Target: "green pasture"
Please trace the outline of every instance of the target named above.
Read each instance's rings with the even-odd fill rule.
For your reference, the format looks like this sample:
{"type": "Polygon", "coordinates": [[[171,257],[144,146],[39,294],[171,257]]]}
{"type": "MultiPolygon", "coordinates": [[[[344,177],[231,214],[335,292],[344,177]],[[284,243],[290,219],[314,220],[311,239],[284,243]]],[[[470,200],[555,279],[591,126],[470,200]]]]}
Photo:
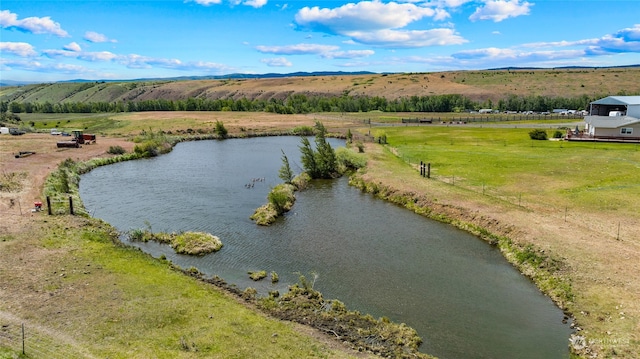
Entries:
{"type": "MultiPolygon", "coordinates": [[[[566,142],[530,140],[528,133],[531,128],[486,128],[431,126],[412,127],[389,127],[373,129],[372,136],[386,135],[388,144],[398,156],[418,169],[420,161],[431,164],[431,178],[503,199],[526,207],[532,204],[563,210],[568,207],[597,211],[612,211],[634,214],[640,209],[640,144],[566,142]]],[[[555,130],[547,130],[550,138],[555,130]]]]}
{"type": "Polygon", "coordinates": [[[48,132],[51,128],[56,128],[61,131],[69,131],[75,129],[82,129],[89,133],[96,133],[104,135],[109,135],[136,134],[142,131],[155,130],[186,129],[191,128],[195,130],[200,129],[213,129],[216,124],[212,121],[204,122],[203,120],[194,118],[184,117],[184,112],[176,113],[176,117],[169,118],[160,116],[154,119],[153,117],[142,120],[132,119],[138,113],[101,113],[79,114],[57,114],[23,113],[19,115],[24,125],[32,128],[38,132],[48,132]]]}
{"type": "Polygon", "coordinates": [[[433,112],[407,112],[403,113],[393,112],[372,111],[366,112],[343,113],[338,116],[343,119],[348,119],[365,124],[369,123],[398,124],[402,123],[402,119],[432,119],[434,124],[441,122],[457,122],[462,121],[476,123],[488,123],[486,124],[499,123],[520,124],[525,123],[530,124],[534,123],[547,124],[555,124],[559,121],[570,123],[583,123],[583,119],[561,117],[560,115],[539,115],[507,114],[503,113],[493,114],[467,113],[463,112],[458,113],[454,112],[447,113],[433,112]]]}
{"type": "Polygon", "coordinates": [[[48,132],[51,128],[56,128],[61,131],[70,131],[74,129],[82,129],[88,132],[101,133],[113,133],[121,131],[129,122],[118,118],[119,114],[106,113],[84,114],[54,114],[32,113],[20,113],[21,120],[24,125],[32,128],[38,132],[48,132]]]}

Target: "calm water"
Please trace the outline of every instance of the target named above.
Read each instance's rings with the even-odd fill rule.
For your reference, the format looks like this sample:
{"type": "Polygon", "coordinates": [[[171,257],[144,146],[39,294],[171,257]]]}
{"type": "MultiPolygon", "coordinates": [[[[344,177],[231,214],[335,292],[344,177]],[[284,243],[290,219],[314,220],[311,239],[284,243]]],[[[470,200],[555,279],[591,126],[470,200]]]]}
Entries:
{"type": "MultiPolygon", "coordinates": [[[[163,255],[184,268],[194,266],[207,275],[217,275],[242,288],[253,286],[263,293],[271,289],[286,291],[287,285],[296,281],[300,273],[311,279],[316,275],[315,286],[327,298],[337,298],[353,309],[405,323],[416,329],[425,341],[420,350],[444,358],[568,358],[567,343],[571,330],[561,322],[563,313],[528,280],[517,272],[496,250],[477,238],[447,225],[425,219],[407,210],[374,198],[348,186],[347,179],[316,182],[310,189],[298,193],[293,210],[271,227],[256,226],[249,218],[255,209],[265,203],[268,190],[282,181],[277,177],[284,149],[295,172],[300,172],[299,137],[269,137],[252,139],[180,143],[170,154],[151,159],[126,162],[99,168],[82,176],[80,191],[86,208],[96,217],[106,220],[121,230],[151,227],[153,231],[206,231],[220,237],[225,245],[220,252],[197,258],[177,255],[167,246],[150,243],[136,245],[155,256],[163,255]],[[268,279],[257,283],[248,279],[247,270],[276,271],[280,277],[280,283],[274,287],[268,279]]],[[[333,140],[334,149],[341,143],[333,140]]]]}

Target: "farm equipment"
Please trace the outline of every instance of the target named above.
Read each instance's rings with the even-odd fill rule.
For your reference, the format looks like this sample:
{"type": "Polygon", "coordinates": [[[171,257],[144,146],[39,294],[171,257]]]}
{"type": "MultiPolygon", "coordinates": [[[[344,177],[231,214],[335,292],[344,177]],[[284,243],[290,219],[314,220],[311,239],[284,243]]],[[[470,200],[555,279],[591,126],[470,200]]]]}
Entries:
{"type": "Polygon", "coordinates": [[[61,141],[57,143],[57,148],[70,147],[79,148],[81,144],[91,144],[96,142],[96,134],[84,134],[82,130],[72,130],[72,139],[69,141],[61,141]]]}
{"type": "Polygon", "coordinates": [[[73,130],[72,132],[73,140],[77,141],[80,144],[91,144],[96,142],[96,135],[94,134],[84,134],[82,130],[73,130]]]}
{"type": "Polygon", "coordinates": [[[19,158],[26,157],[32,155],[33,155],[37,152],[31,151],[19,151],[15,156],[15,158],[19,158]]]}

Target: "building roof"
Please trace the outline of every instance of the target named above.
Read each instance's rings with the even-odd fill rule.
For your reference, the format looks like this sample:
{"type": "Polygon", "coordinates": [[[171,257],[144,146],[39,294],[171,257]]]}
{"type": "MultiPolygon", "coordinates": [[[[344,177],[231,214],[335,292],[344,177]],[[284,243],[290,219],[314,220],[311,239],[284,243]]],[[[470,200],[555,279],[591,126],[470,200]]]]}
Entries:
{"type": "Polygon", "coordinates": [[[585,116],[585,122],[597,128],[616,128],[633,125],[637,123],[640,123],[640,119],[634,117],[626,116],[585,116]]]}
{"type": "Polygon", "coordinates": [[[590,103],[592,104],[607,105],[640,105],[640,96],[609,96],[604,98],[590,103]]]}

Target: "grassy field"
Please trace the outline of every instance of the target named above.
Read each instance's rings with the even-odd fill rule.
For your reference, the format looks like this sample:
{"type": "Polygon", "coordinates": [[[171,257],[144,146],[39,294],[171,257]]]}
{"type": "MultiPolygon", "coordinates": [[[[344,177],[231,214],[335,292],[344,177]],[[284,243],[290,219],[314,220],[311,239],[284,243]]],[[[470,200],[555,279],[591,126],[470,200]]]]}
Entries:
{"type": "MultiPolygon", "coordinates": [[[[566,208],[594,211],[602,213],[616,213],[622,216],[636,216],[640,209],[640,197],[628,195],[640,192],[640,144],[588,143],[560,141],[545,141],[531,140],[528,135],[530,128],[470,128],[452,127],[387,128],[373,131],[386,134],[389,145],[395,149],[398,155],[413,166],[417,166],[420,162],[431,163],[431,172],[434,179],[466,188],[472,191],[501,198],[525,206],[533,206],[538,210],[562,212],[566,208]]],[[[548,130],[550,138],[554,131],[548,130]]]]}

